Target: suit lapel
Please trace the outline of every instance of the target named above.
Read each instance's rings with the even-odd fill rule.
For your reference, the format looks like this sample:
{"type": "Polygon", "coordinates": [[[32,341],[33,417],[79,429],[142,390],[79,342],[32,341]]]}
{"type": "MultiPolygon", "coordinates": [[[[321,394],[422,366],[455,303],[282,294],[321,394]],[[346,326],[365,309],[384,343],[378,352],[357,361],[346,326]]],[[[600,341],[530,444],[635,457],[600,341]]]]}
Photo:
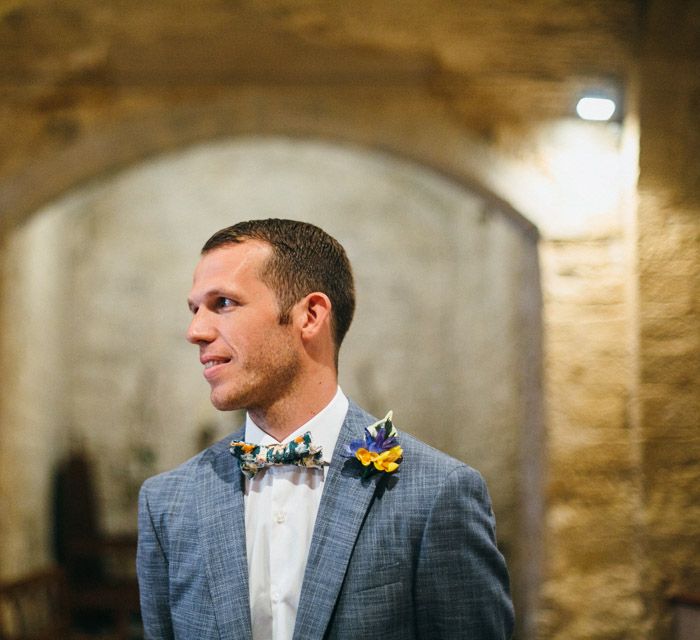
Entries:
{"type": "Polygon", "coordinates": [[[376,420],[351,402],[346,418],[340,432],[326,480],[312,538],[299,604],[293,639],[323,638],[340,590],[358,533],[374,495],[378,473],[363,480],[356,474],[347,472],[344,468],[347,459],[342,456],[346,446],[352,439],[361,437],[364,428],[376,420]]]}
{"type": "MultiPolygon", "coordinates": [[[[224,440],[201,459],[197,483],[197,501],[200,541],[214,610],[221,640],[233,640],[235,630],[237,638],[252,638],[249,598],[248,575],[245,535],[243,487],[243,477],[224,440]]],[[[235,433],[233,439],[243,438],[243,433],[235,433]]]]}

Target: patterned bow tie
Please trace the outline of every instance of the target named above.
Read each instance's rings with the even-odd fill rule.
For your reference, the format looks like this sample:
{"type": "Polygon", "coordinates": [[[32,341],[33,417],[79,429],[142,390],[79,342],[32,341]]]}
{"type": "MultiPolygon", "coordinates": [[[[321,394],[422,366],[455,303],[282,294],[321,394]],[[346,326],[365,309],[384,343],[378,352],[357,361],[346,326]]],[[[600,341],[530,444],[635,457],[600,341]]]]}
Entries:
{"type": "Polygon", "coordinates": [[[247,478],[252,478],[259,470],[272,466],[285,465],[289,464],[309,468],[321,468],[326,464],[322,459],[322,451],[320,446],[314,445],[311,441],[311,435],[309,431],[298,437],[286,444],[277,444],[269,446],[251,444],[241,441],[231,441],[230,446],[230,452],[238,460],[241,470],[247,478]]]}

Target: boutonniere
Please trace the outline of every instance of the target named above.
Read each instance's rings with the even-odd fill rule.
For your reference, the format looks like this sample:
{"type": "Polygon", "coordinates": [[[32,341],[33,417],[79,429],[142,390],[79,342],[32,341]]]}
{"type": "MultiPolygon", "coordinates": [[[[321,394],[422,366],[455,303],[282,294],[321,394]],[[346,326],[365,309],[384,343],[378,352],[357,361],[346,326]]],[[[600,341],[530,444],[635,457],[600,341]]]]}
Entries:
{"type": "Polygon", "coordinates": [[[364,438],[353,440],[346,447],[346,457],[359,461],[363,468],[363,478],[374,472],[394,473],[397,469],[402,460],[403,450],[398,443],[397,432],[392,423],[393,412],[389,411],[385,418],[365,428],[364,438]]]}

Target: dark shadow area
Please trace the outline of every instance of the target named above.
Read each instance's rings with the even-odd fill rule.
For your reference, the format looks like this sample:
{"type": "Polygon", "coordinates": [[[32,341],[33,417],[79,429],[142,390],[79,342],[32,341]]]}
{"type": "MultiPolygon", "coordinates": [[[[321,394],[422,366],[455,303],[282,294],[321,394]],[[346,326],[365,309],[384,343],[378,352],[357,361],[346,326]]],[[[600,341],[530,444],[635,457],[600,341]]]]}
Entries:
{"type": "Polygon", "coordinates": [[[87,456],[80,452],[74,452],[57,469],[54,488],[54,542],[55,558],[65,577],[67,617],[71,631],[90,636],[113,638],[117,640],[132,640],[143,637],[140,622],[138,588],[135,573],[136,535],[107,535],[100,528],[99,507],[94,486],[93,471],[87,456]]]}

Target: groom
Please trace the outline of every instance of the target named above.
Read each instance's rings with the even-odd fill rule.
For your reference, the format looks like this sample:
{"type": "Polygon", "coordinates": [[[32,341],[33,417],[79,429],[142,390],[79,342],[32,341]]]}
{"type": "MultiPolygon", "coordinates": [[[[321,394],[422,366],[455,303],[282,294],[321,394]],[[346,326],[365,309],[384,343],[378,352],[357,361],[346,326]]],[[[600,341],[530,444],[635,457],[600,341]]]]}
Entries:
{"type": "Polygon", "coordinates": [[[188,300],[193,317],[186,337],[198,347],[204,376],[211,386],[211,401],[218,410],[247,409],[244,428],[169,472],[147,480],[140,492],[138,570],[146,638],[283,640],[451,638],[493,640],[511,637],[513,618],[506,567],[495,542],[493,516],[485,484],[476,471],[394,428],[389,418],[379,422],[348,399],[337,385],[338,351],[351,322],[355,304],[352,271],[343,247],[318,227],[292,220],[254,220],[223,229],[206,241],[188,300]]]}

